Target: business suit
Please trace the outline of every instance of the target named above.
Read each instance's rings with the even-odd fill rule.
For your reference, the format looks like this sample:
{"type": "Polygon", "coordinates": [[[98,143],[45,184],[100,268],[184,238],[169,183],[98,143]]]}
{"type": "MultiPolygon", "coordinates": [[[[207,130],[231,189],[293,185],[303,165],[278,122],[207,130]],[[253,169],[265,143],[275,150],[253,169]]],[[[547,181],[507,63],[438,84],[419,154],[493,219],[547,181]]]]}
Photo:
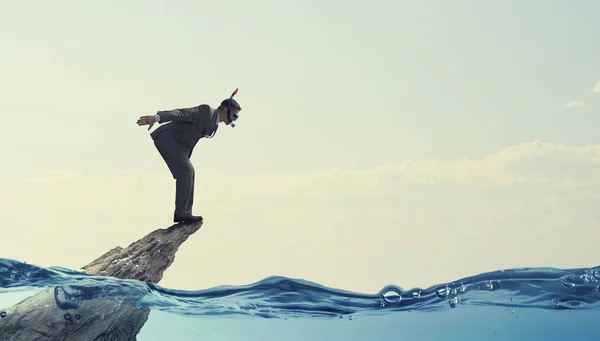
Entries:
{"type": "Polygon", "coordinates": [[[195,176],[195,170],[189,159],[198,140],[205,137],[211,138],[216,132],[219,121],[217,113],[209,105],[203,104],[195,107],[158,111],[155,117],[157,122],[166,124],[162,125],[150,134],[157,149],[163,158],[176,182],[176,188],[174,222],[180,221],[184,218],[192,216],[195,176]]]}

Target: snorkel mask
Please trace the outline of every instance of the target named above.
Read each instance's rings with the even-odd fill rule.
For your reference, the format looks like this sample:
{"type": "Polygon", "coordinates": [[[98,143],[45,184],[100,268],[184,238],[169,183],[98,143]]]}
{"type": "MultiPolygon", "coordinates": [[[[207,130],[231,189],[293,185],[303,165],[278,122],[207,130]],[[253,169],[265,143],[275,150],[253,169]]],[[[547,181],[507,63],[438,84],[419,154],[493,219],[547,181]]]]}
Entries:
{"type": "Polygon", "coordinates": [[[228,101],[227,119],[231,122],[230,124],[232,127],[233,129],[235,126],[234,121],[238,119],[238,115],[236,114],[232,114],[231,109],[231,101],[233,98],[236,93],[237,95],[238,89],[239,88],[236,88],[231,95],[228,101]]]}

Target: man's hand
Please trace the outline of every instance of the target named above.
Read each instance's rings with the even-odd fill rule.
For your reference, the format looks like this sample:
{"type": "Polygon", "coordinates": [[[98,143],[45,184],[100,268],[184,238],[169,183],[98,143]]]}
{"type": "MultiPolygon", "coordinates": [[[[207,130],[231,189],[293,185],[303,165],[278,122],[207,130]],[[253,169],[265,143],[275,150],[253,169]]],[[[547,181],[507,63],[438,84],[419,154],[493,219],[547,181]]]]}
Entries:
{"type": "Polygon", "coordinates": [[[145,125],[149,125],[148,130],[150,130],[156,121],[155,118],[155,116],[151,115],[145,115],[147,116],[142,116],[138,119],[137,124],[137,125],[141,126],[145,125]]]}

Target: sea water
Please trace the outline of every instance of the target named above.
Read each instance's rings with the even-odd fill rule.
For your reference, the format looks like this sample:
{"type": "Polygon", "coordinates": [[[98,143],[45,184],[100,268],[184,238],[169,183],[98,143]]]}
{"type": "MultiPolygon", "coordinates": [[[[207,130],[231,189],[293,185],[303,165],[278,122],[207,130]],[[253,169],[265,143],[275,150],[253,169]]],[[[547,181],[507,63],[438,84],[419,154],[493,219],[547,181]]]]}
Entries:
{"type": "MultiPolygon", "coordinates": [[[[193,291],[165,288],[155,284],[87,274],[83,271],[54,267],[43,268],[9,259],[0,259],[0,334],[11,318],[12,307],[25,298],[45,289],[51,289],[54,294],[53,305],[65,325],[81,323],[78,309],[83,302],[100,298],[124,302],[135,309],[151,309],[149,317],[137,335],[137,341],[165,340],[600,340],[600,267],[575,269],[535,268],[508,269],[479,274],[426,288],[404,289],[397,285],[385,285],[378,293],[361,293],[326,287],[307,280],[273,276],[245,286],[225,286],[193,291]]],[[[34,309],[49,309],[42,306],[34,309]]]]}

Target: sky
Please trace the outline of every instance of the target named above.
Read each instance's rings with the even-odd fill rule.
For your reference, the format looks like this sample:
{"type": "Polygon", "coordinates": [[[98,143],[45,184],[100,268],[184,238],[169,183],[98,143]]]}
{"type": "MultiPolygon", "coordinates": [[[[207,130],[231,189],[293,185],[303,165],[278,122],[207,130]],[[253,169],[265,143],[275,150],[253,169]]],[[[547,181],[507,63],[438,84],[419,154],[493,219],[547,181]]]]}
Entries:
{"type": "Polygon", "coordinates": [[[405,288],[424,287],[490,271],[524,266],[587,267],[599,265],[596,255],[600,209],[600,76],[597,1],[371,1],[284,1],[269,0],[213,2],[181,1],[1,1],[0,6],[0,109],[3,126],[0,177],[0,256],[45,266],[81,267],[117,245],[124,247],[152,231],[172,225],[175,183],[145,129],[134,124],[138,117],[166,110],[205,104],[216,106],[237,87],[242,111],[235,129],[222,125],[214,138],[200,140],[191,159],[196,170],[195,213],[204,216],[205,224],[180,249],[160,284],[165,287],[194,290],[217,286],[249,284],[272,275],[300,278],[337,288],[372,293],[391,283],[405,288]]]}

